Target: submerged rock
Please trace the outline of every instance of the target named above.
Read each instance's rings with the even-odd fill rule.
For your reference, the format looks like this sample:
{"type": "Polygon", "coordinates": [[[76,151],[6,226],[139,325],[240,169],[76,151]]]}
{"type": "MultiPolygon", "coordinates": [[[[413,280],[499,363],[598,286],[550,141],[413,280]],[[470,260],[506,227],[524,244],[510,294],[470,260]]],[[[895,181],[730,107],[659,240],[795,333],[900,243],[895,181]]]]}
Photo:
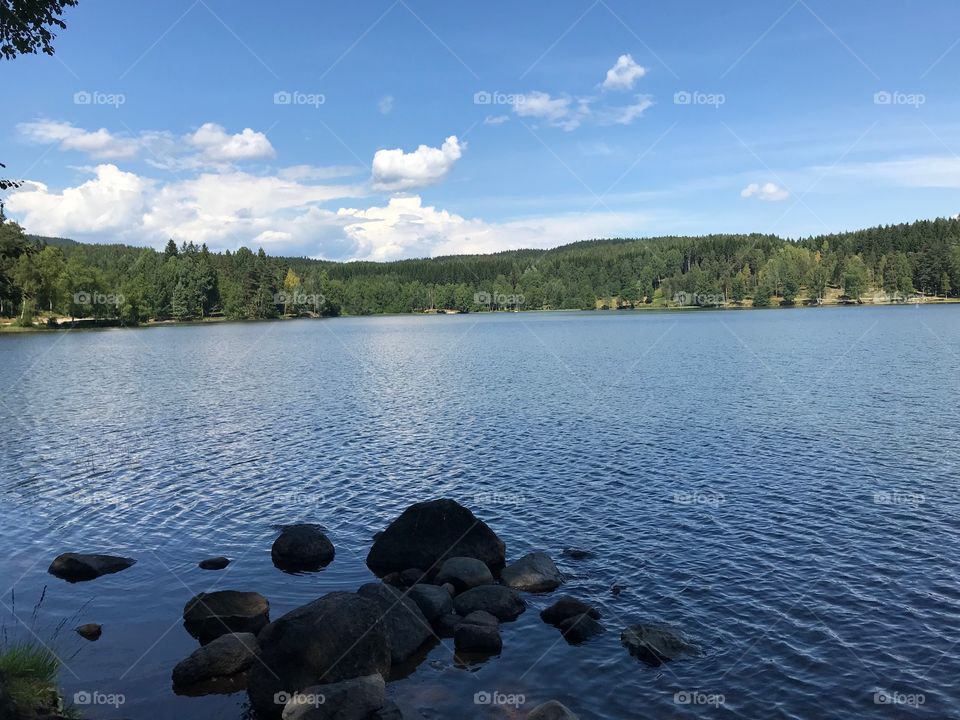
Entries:
{"type": "Polygon", "coordinates": [[[116,573],[128,568],[136,563],[135,559],[117,556],[96,554],[64,553],[54,559],[48,569],[49,573],[59,578],[72,582],[89,581],[104,575],[116,573]]]}
{"type": "Polygon", "coordinates": [[[251,702],[259,717],[265,720],[274,720],[281,715],[282,707],[274,702],[275,693],[290,693],[320,684],[331,683],[374,674],[387,675],[391,664],[391,648],[379,604],[373,600],[354,593],[334,592],[298,608],[275,620],[262,630],[258,638],[261,648],[258,662],[250,669],[248,691],[251,702]]]}
{"type": "Polygon", "coordinates": [[[497,618],[487,612],[477,611],[469,614],[457,625],[454,635],[455,648],[457,652],[487,654],[498,654],[502,649],[502,642],[497,618]]]}
{"type": "Polygon", "coordinates": [[[558,701],[550,701],[539,706],[530,712],[527,716],[527,720],[579,720],[578,716],[558,701]]]}
{"type": "Polygon", "coordinates": [[[540,617],[544,622],[556,626],[565,620],[585,614],[594,619],[599,620],[601,616],[600,612],[590,605],[568,595],[563,595],[552,605],[540,612],[540,617]]]}
{"type": "Polygon", "coordinates": [[[172,679],[175,690],[188,687],[208,680],[232,676],[245,671],[251,666],[259,649],[256,637],[250,633],[229,633],[221,636],[204,646],[196,650],[188,657],[176,665],[173,670],[172,679]]]}
{"type": "Polygon", "coordinates": [[[319,570],[332,562],[335,555],[335,549],[332,543],[317,526],[309,524],[298,524],[285,527],[272,546],[271,555],[274,565],[279,569],[290,572],[319,570]]]}
{"type": "Polygon", "coordinates": [[[470,557],[480,560],[493,570],[502,568],[505,561],[505,545],[485,523],[476,518],[470,510],[449,498],[414,504],[394,520],[372,546],[367,558],[367,565],[378,575],[411,568],[422,568],[428,572],[435,571],[441,562],[448,557],[470,557]]]}
{"type": "Polygon", "coordinates": [[[392,586],[381,583],[370,583],[360,587],[357,592],[360,596],[370,599],[378,606],[391,650],[391,663],[396,664],[401,663],[412,657],[421,646],[433,636],[431,625],[421,611],[415,601],[392,586]]]}
{"type": "Polygon", "coordinates": [[[698,648],[686,641],[679,632],[665,626],[637,624],[626,629],[621,634],[621,642],[631,654],[647,664],[655,667],[684,655],[698,655],[698,648]]]}
{"type": "Polygon", "coordinates": [[[605,629],[599,622],[588,614],[581,615],[568,618],[560,622],[557,626],[568,643],[573,644],[578,644],[584,642],[594,636],[604,633],[605,629]]]}
{"type": "Polygon", "coordinates": [[[450,584],[456,593],[462,592],[483,585],[493,585],[495,581],[488,566],[483,562],[474,558],[464,557],[451,557],[444,561],[435,577],[434,582],[439,585],[450,584]]]}
{"type": "Polygon", "coordinates": [[[328,684],[312,686],[291,694],[282,711],[282,720],[371,720],[376,712],[382,709],[386,702],[384,678],[378,673],[328,684]]]}
{"type": "Polygon", "coordinates": [[[535,552],[526,555],[514,563],[507,566],[501,574],[501,580],[505,585],[520,590],[530,592],[549,592],[554,590],[562,584],[562,577],[554,562],[545,552],[535,552]]]}
{"type": "Polygon", "coordinates": [[[183,615],[184,624],[188,632],[205,644],[223,635],[230,633],[251,633],[255,635],[269,623],[269,601],[257,592],[244,592],[232,590],[223,590],[210,593],[200,593],[185,604],[183,615]]]}
{"type": "Polygon", "coordinates": [[[594,557],[594,553],[590,551],[578,548],[569,547],[562,550],[562,555],[573,560],[580,561],[593,558],[594,557]]]}
{"type": "Polygon", "coordinates": [[[75,630],[80,636],[89,641],[96,641],[102,636],[102,625],[95,623],[87,623],[76,628],[75,630]]]}
{"type": "Polygon", "coordinates": [[[502,622],[516,619],[526,608],[526,604],[515,590],[499,585],[484,585],[467,591],[457,596],[454,600],[454,606],[458,614],[465,616],[478,610],[488,612],[502,622]]]}
{"type": "Polygon", "coordinates": [[[209,570],[219,570],[224,569],[231,563],[230,559],[222,556],[205,559],[199,562],[198,565],[200,569],[209,570]]]}

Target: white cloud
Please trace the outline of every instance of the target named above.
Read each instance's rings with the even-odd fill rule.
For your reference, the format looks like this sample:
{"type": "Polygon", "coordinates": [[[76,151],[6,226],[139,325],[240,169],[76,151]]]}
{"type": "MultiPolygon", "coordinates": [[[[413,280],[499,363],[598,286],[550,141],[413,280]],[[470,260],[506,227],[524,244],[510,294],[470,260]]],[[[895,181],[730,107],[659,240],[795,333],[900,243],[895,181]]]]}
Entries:
{"type": "Polygon", "coordinates": [[[500,125],[506,122],[510,119],[508,115],[488,115],[484,120],[484,125],[500,125]]]}
{"type": "Polygon", "coordinates": [[[601,124],[613,124],[630,125],[635,120],[643,116],[644,112],[655,104],[650,96],[642,95],[637,95],[635,103],[627,106],[611,108],[606,108],[600,113],[598,113],[598,122],[601,124]]]}
{"type": "Polygon", "coordinates": [[[610,90],[626,91],[633,88],[637,80],[645,76],[647,70],[635,62],[630,54],[624,54],[619,57],[613,67],[608,70],[602,88],[610,90]]]}
{"type": "Polygon", "coordinates": [[[787,190],[772,182],[768,182],[763,184],[755,183],[751,183],[740,192],[742,198],[750,198],[755,197],[763,201],[775,202],[782,201],[788,198],[790,194],[787,190]]]}
{"type": "Polygon", "coordinates": [[[394,105],[394,96],[386,95],[379,100],[378,107],[380,113],[386,115],[392,112],[394,105]]]}
{"type": "Polygon", "coordinates": [[[553,97],[543,91],[533,91],[515,98],[513,109],[518,116],[541,119],[552,125],[568,131],[576,129],[591,113],[590,107],[591,99],[585,98],[575,100],[569,96],[553,97]]]}
{"type": "Polygon", "coordinates": [[[193,147],[199,149],[205,159],[216,162],[230,162],[245,160],[271,158],[275,156],[275,150],[265,134],[246,128],[238,134],[228,134],[224,127],[212,122],[204,123],[194,134],[186,136],[186,142],[193,147]]]}
{"type": "Polygon", "coordinates": [[[372,165],[372,173],[373,187],[378,190],[391,191],[402,191],[436,183],[446,177],[462,154],[465,144],[461,144],[456,136],[449,136],[440,148],[433,148],[422,144],[414,152],[404,153],[402,149],[382,149],[375,153],[372,165]]]}
{"type": "Polygon", "coordinates": [[[17,126],[17,130],[26,141],[38,144],[58,144],[61,150],[82,152],[96,159],[128,159],[137,155],[140,145],[137,139],[115,135],[103,128],[91,132],[75,126],[68,122],[42,120],[33,122],[21,123],[17,126]]]}

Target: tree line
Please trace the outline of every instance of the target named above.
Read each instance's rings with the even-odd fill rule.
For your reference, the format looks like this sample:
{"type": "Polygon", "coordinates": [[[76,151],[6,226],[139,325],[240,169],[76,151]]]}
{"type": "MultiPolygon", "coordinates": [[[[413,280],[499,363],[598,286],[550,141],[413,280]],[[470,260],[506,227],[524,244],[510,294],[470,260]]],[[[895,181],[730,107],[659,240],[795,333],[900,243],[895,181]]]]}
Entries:
{"type": "Polygon", "coordinates": [[[111,319],[133,324],[154,320],[196,320],[214,316],[236,319],[256,319],[295,315],[405,313],[435,310],[585,309],[675,305],[789,305],[801,301],[815,304],[832,294],[854,303],[871,290],[904,299],[914,293],[951,297],[960,295],[960,220],[943,218],[790,241],[771,235],[719,235],[583,241],[549,250],[519,250],[486,255],[456,256],[388,262],[341,262],[269,256],[261,249],[212,252],[204,245],[169,241],[163,251],[115,244],[83,244],[64,239],[29,236],[14,222],[0,221],[0,314],[28,325],[50,316],[111,319]]]}

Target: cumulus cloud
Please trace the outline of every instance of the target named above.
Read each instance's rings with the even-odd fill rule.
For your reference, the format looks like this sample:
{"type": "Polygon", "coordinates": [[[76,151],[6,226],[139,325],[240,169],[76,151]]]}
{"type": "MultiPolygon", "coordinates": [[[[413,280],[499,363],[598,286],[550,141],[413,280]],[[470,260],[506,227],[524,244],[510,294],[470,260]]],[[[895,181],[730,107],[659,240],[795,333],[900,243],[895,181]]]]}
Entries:
{"type": "Polygon", "coordinates": [[[246,128],[238,134],[229,134],[224,127],[215,123],[209,122],[204,124],[194,133],[186,137],[187,143],[201,151],[204,158],[216,162],[230,162],[245,160],[271,158],[275,156],[275,150],[265,134],[246,128]]]}
{"type": "Polygon", "coordinates": [[[138,154],[140,147],[140,140],[133,138],[115,135],[103,128],[93,131],[89,131],[79,128],[68,122],[42,120],[33,122],[21,123],[16,127],[22,138],[29,142],[39,144],[58,144],[61,150],[82,152],[96,159],[130,159],[138,154]]]}
{"type": "Polygon", "coordinates": [[[768,182],[763,184],[755,183],[751,183],[740,192],[742,198],[756,198],[763,201],[776,202],[784,200],[788,198],[790,194],[787,190],[772,182],[768,182]]]}
{"type": "Polygon", "coordinates": [[[614,65],[607,72],[602,87],[608,90],[626,91],[633,88],[637,80],[645,76],[647,70],[635,62],[630,54],[624,54],[619,57],[614,65]]]}
{"type": "Polygon", "coordinates": [[[372,181],[374,189],[386,191],[403,191],[436,183],[445,178],[459,159],[466,146],[460,143],[456,136],[449,136],[439,149],[421,144],[414,152],[406,153],[401,149],[382,149],[375,153],[372,165],[372,181]]]}

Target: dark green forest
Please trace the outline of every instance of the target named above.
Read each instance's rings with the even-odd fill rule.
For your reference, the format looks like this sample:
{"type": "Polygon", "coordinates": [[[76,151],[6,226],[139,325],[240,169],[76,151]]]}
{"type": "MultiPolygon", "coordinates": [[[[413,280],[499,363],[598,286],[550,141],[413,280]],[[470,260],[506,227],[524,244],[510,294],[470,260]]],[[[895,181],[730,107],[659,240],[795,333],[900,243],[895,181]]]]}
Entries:
{"type": "Polygon", "coordinates": [[[169,241],[164,251],[113,244],[83,244],[64,239],[29,236],[14,222],[0,223],[0,314],[28,325],[53,316],[111,319],[133,324],[154,320],[196,320],[211,317],[258,319],[285,316],[424,312],[432,309],[456,311],[623,308],[675,305],[785,305],[822,302],[829,296],[853,303],[869,292],[882,292],[900,300],[919,292],[927,296],[956,297],[960,294],[960,220],[938,219],[789,241],[767,234],[591,240],[547,250],[522,250],[483,255],[413,259],[387,263],[330,261],[267,256],[262,249],[212,252],[205,246],[169,241]]]}

